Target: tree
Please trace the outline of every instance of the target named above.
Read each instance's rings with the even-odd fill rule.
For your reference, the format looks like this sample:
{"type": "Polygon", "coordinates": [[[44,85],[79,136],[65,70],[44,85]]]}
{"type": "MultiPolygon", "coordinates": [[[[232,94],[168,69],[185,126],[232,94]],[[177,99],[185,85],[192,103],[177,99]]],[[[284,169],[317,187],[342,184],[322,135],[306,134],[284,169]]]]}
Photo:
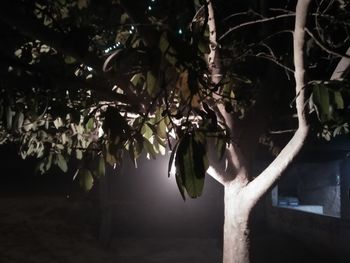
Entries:
{"type": "Polygon", "coordinates": [[[1,143],[19,143],[21,157],[35,156],[41,159],[37,170],[45,173],[54,163],[66,172],[69,159],[79,159],[81,164],[74,178],[88,191],[93,185],[94,181],[105,174],[105,165],[119,165],[127,152],[134,163],[143,151],[152,158],[170,149],[169,175],[175,165],[175,177],[182,197],[196,198],[202,194],[206,172],[225,187],[224,263],[249,262],[249,217],[254,206],[277,181],[305,143],[309,131],[327,139],[340,133],[348,133],[348,83],[345,77],[349,64],[349,56],[345,54],[348,43],[349,5],[340,0],[327,4],[323,1],[299,0],[295,7],[288,1],[251,1],[247,3],[218,1],[138,1],[38,0],[29,2],[16,0],[4,4],[0,11],[1,27],[6,40],[2,42],[0,129],[1,143]],[[252,167],[259,141],[266,143],[276,158],[260,175],[252,175],[252,167]]]}

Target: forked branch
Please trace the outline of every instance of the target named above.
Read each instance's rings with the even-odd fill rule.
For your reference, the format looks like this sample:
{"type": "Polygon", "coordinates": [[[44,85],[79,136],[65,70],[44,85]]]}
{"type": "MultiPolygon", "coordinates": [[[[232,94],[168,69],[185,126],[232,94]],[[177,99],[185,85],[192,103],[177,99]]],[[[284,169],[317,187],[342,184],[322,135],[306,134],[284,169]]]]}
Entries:
{"type": "Polygon", "coordinates": [[[306,21],[308,10],[311,0],[299,0],[297,4],[296,11],[293,45],[294,55],[295,77],[296,86],[294,91],[298,95],[296,99],[296,107],[299,127],[293,137],[276,158],[257,178],[247,185],[245,193],[246,199],[250,201],[252,206],[256,204],[260,197],[268,191],[280,177],[299,152],[304,144],[308,133],[309,127],[305,110],[304,112],[305,98],[305,76],[304,55],[305,31],[306,21]]]}

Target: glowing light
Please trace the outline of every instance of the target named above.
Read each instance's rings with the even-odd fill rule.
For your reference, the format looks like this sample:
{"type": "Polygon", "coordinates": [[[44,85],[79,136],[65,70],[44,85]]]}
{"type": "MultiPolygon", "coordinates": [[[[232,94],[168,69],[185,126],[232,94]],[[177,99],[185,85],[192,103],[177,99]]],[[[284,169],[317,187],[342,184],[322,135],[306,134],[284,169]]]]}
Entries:
{"type": "Polygon", "coordinates": [[[183,33],[181,28],[180,30],[179,28],[178,33],[181,34],[183,33]]]}
{"type": "Polygon", "coordinates": [[[152,10],[152,7],[150,6],[148,6],[148,10],[152,10]]]}
{"type": "Polygon", "coordinates": [[[92,68],[88,66],[87,65],[87,70],[91,72],[93,69],[94,68],[92,68]]]}

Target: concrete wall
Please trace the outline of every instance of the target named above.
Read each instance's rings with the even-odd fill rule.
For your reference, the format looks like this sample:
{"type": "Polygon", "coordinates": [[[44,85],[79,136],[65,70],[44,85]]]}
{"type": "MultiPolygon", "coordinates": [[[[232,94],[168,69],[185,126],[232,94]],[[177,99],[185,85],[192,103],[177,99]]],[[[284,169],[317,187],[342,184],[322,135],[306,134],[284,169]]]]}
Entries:
{"type": "Polygon", "coordinates": [[[350,262],[350,251],[349,247],[350,241],[350,220],[346,220],[333,217],[323,216],[289,209],[269,206],[268,213],[266,213],[268,226],[277,231],[290,235],[310,248],[315,252],[331,259],[329,262],[337,262],[346,263],[350,262]]]}

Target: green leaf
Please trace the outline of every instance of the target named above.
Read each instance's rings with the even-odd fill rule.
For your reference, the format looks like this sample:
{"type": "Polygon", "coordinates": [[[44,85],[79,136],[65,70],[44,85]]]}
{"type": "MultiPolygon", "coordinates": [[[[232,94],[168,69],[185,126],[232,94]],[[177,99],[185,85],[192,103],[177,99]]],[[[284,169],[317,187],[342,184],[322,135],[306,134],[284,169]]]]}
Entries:
{"type": "Polygon", "coordinates": [[[63,172],[67,172],[68,168],[66,159],[61,155],[63,154],[58,154],[57,157],[56,162],[58,166],[63,172]]]}
{"type": "Polygon", "coordinates": [[[98,161],[97,169],[95,173],[96,177],[99,178],[104,177],[105,175],[105,161],[103,157],[104,156],[99,156],[98,161]]]}
{"type": "Polygon", "coordinates": [[[94,181],[91,171],[87,169],[80,169],[77,175],[77,178],[79,186],[85,191],[88,191],[92,189],[94,181]]]}
{"type": "Polygon", "coordinates": [[[165,122],[165,119],[164,118],[160,120],[157,127],[157,133],[160,138],[165,139],[167,138],[167,126],[165,122]]]}
{"type": "Polygon", "coordinates": [[[130,81],[133,85],[135,87],[138,85],[143,78],[143,74],[142,73],[138,73],[134,75],[130,80],[130,81]]]}
{"type": "Polygon", "coordinates": [[[150,96],[153,96],[156,92],[158,89],[157,80],[156,76],[151,72],[153,71],[148,71],[147,74],[147,91],[150,96]]]}
{"type": "Polygon", "coordinates": [[[341,92],[337,91],[335,92],[334,93],[334,100],[336,107],[336,109],[344,109],[344,102],[341,92]]]}
{"type": "Polygon", "coordinates": [[[51,151],[50,153],[46,159],[45,162],[45,171],[48,171],[51,167],[52,164],[53,154],[51,151]]]}
{"type": "Polygon", "coordinates": [[[315,104],[317,108],[318,114],[321,121],[328,121],[330,118],[330,105],[329,94],[328,90],[324,85],[320,84],[321,85],[315,85],[313,88],[313,101],[315,104]]]}
{"type": "Polygon", "coordinates": [[[92,130],[94,127],[94,118],[90,117],[92,118],[89,118],[85,125],[85,128],[89,130],[92,130]]]}
{"type": "Polygon", "coordinates": [[[188,194],[191,198],[195,198],[200,196],[203,190],[204,184],[205,174],[208,167],[208,163],[206,155],[206,151],[201,137],[194,134],[187,134],[182,138],[180,142],[177,150],[175,159],[176,171],[177,175],[181,177],[181,181],[188,194]]]}
{"type": "Polygon", "coordinates": [[[152,137],[153,133],[152,128],[151,130],[152,124],[147,123],[143,125],[141,131],[142,134],[144,138],[146,138],[148,140],[152,137]]]}
{"type": "Polygon", "coordinates": [[[156,159],[157,152],[156,151],[154,147],[154,144],[150,143],[150,141],[146,139],[144,141],[144,147],[148,153],[149,153],[152,158],[152,159],[156,159]]]}
{"type": "Polygon", "coordinates": [[[168,41],[166,32],[165,32],[160,36],[159,43],[159,47],[162,53],[165,54],[166,50],[167,51],[169,47],[169,41],[168,41]]]}
{"type": "Polygon", "coordinates": [[[198,48],[201,53],[205,54],[209,54],[210,52],[209,43],[207,41],[201,40],[198,43],[198,48]]]}
{"type": "Polygon", "coordinates": [[[76,59],[70,56],[66,56],[64,60],[66,64],[72,64],[76,62],[76,59]]]}
{"type": "Polygon", "coordinates": [[[11,130],[12,128],[12,124],[13,112],[10,106],[7,106],[6,111],[6,126],[7,130],[11,130]]]}

